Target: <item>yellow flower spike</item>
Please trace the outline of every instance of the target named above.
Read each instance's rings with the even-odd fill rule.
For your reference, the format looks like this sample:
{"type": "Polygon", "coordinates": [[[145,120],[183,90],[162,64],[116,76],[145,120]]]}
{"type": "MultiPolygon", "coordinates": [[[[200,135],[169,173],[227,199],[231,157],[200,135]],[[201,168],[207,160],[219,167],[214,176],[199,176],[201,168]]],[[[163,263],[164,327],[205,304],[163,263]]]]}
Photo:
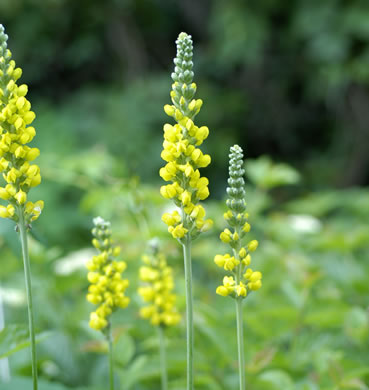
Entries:
{"type": "Polygon", "coordinates": [[[173,117],[177,123],[176,125],[165,124],[163,150],[161,155],[163,159],[171,164],[169,170],[168,164],[160,170],[160,176],[167,181],[172,181],[173,185],[162,186],[160,190],[161,195],[167,199],[174,199],[181,209],[180,221],[174,221],[167,214],[162,218],[169,227],[168,231],[179,240],[184,239],[188,231],[194,237],[210,228],[212,223],[205,223],[202,218],[197,216],[199,201],[206,199],[209,195],[208,180],[199,182],[200,174],[198,168],[207,166],[211,160],[210,155],[204,155],[196,146],[208,137],[209,129],[205,126],[199,127],[193,122],[203,101],[194,99],[196,84],[192,82],[193,75],[192,68],[192,44],[191,37],[184,33],[177,39],[177,56],[175,60],[176,67],[172,75],[173,81],[171,94],[173,105],[165,105],[164,110],[168,116],[173,117]]]}
{"type": "Polygon", "coordinates": [[[120,252],[120,248],[112,245],[110,223],[105,221],[100,217],[93,219],[94,227],[92,231],[94,236],[92,243],[99,253],[86,263],[88,271],[87,278],[90,283],[87,296],[87,300],[93,304],[100,304],[96,311],[91,313],[90,322],[90,327],[97,330],[105,330],[108,326],[110,330],[110,315],[119,308],[124,308],[129,304],[129,299],[124,295],[125,291],[129,284],[128,280],[121,279],[121,275],[124,271],[126,267],[126,263],[116,259],[120,252]]]}
{"type": "Polygon", "coordinates": [[[140,267],[139,273],[139,277],[143,284],[138,289],[138,293],[141,297],[143,301],[150,304],[140,309],[140,316],[145,319],[149,320],[152,325],[161,327],[175,325],[180,321],[180,316],[175,306],[176,297],[173,293],[174,284],[172,268],[167,265],[166,258],[159,250],[157,240],[155,239],[150,242],[150,253],[142,257],[145,265],[140,267]],[[150,275],[155,275],[155,278],[147,277],[150,275]]]}
{"type": "Polygon", "coordinates": [[[230,228],[226,228],[220,235],[221,242],[231,245],[234,256],[227,254],[223,256],[217,254],[214,260],[217,265],[234,274],[236,278],[236,295],[231,295],[237,298],[246,298],[248,289],[254,291],[261,287],[261,273],[257,271],[253,273],[252,269],[248,268],[251,263],[251,257],[249,252],[255,251],[258,246],[258,240],[251,240],[246,246],[242,242],[243,237],[250,231],[250,224],[246,221],[249,215],[246,211],[245,193],[244,184],[243,156],[242,149],[236,145],[231,148],[230,155],[230,166],[229,168],[230,176],[228,180],[229,188],[227,188],[227,193],[229,197],[226,202],[228,209],[224,214],[224,218],[228,223],[230,228]]]}

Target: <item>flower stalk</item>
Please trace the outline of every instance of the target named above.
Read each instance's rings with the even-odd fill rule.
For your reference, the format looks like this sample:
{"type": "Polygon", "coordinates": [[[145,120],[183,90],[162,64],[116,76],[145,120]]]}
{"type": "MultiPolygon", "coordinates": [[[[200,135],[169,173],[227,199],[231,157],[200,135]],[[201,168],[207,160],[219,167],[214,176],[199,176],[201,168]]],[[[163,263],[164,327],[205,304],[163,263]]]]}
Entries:
{"type": "Polygon", "coordinates": [[[108,345],[109,363],[109,382],[110,390],[114,390],[114,369],[113,350],[113,344],[112,327],[110,322],[109,322],[106,333],[108,345]]]}
{"type": "Polygon", "coordinates": [[[28,315],[29,329],[31,348],[32,376],[33,378],[33,389],[37,390],[38,388],[37,359],[34,321],[33,304],[32,292],[31,273],[29,256],[27,235],[26,228],[23,217],[23,211],[20,209],[18,213],[19,217],[19,221],[18,225],[22,250],[23,261],[24,267],[25,281],[27,297],[28,315]]]}
{"type": "Polygon", "coordinates": [[[187,354],[187,378],[188,388],[192,390],[194,383],[194,378],[193,374],[194,366],[193,358],[194,352],[194,337],[193,314],[193,304],[192,281],[192,272],[191,249],[191,241],[188,236],[186,241],[183,245],[184,263],[185,279],[186,301],[186,332],[187,354]]]}
{"type": "Polygon", "coordinates": [[[168,381],[167,366],[166,357],[165,336],[165,330],[163,326],[158,326],[159,351],[160,357],[161,382],[161,386],[162,390],[168,390],[168,381]]]}
{"type": "Polygon", "coordinates": [[[163,150],[160,157],[168,163],[160,171],[160,176],[165,180],[173,183],[161,187],[160,192],[164,198],[173,200],[178,209],[170,213],[163,214],[162,219],[168,226],[168,232],[183,245],[186,291],[187,359],[187,390],[192,390],[194,382],[193,371],[194,343],[193,320],[193,306],[191,260],[191,242],[202,232],[209,230],[213,224],[210,219],[205,220],[205,210],[200,202],[209,196],[208,181],[207,177],[201,177],[199,169],[208,166],[211,161],[210,155],[205,154],[198,148],[208,136],[210,130],[205,126],[199,127],[194,124],[195,117],[199,112],[203,103],[201,99],[194,99],[197,87],[193,80],[193,48],[191,36],[182,32],[177,39],[177,54],[174,60],[175,66],[174,71],[171,76],[173,81],[172,90],[170,94],[173,104],[164,106],[165,113],[176,121],[176,125],[164,124],[164,135],[163,150]]]}

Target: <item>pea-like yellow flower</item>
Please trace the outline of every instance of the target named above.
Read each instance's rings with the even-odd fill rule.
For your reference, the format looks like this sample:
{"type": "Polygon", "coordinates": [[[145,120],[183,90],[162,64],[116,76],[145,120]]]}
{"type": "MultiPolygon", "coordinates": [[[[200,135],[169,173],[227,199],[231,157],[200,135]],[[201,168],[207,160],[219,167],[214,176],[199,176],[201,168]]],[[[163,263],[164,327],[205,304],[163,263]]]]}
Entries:
{"type": "Polygon", "coordinates": [[[164,254],[159,252],[158,246],[156,242],[152,242],[150,254],[146,254],[142,258],[144,265],[140,267],[139,273],[139,277],[142,283],[138,290],[138,292],[142,299],[148,305],[141,308],[140,313],[141,317],[149,320],[152,325],[159,326],[170,326],[175,325],[180,321],[181,317],[175,305],[176,300],[176,296],[173,292],[174,287],[173,272],[172,268],[167,265],[166,259],[164,254]]]}
{"type": "Polygon", "coordinates": [[[105,221],[100,216],[93,220],[94,226],[92,233],[94,237],[92,243],[99,253],[87,262],[86,266],[89,271],[87,277],[90,284],[88,289],[87,300],[93,304],[99,305],[97,309],[90,314],[90,327],[96,330],[102,330],[108,326],[110,315],[119,308],[126,308],[131,300],[125,295],[125,291],[130,282],[126,279],[122,279],[122,274],[126,267],[126,262],[116,259],[120,252],[120,248],[112,245],[110,223],[105,221]]]}
{"type": "Polygon", "coordinates": [[[250,253],[256,250],[258,246],[258,240],[253,240],[247,243],[247,245],[242,244],[242,240],[250,230],[251,226],[247,221],[249,214],[245,212],[246,208],[244,183],[243,174],[244,176],[243,161],[243,153],[241,148],[237,144],[230,149],[230,160],[229,175],[227,193],[229,197],[226,203],[229,210],[223,215],[229,226],[219,235],[222,242],[229,244],[232,250],[232,256],[228,252],[224,255],[217,254],[214,259],[215,264],[227,271],[232,272],[232,276],[228,276],[224,277],[222,285],[217,288],[216,293],[222,296],[230,296],[236,298],[245,298],[249,292],[258,290],[262,285],[262,275],[259,271],[254,272],[249,266],[251,263],[251,257],[250,253]]]}
{"type": "Polygon", "coordinates": [[[34,203],[28,200],[28,193],[31,188],[40,184],[41,178],[39,166],[30,163],[39,156],[40,152],[38,148],[27,146],[33,139],[36,133],[35,128],[30,126],[35,118],[35,114],[31,109],[31,104],[26,97],[29,88],[24,84],[20,85],[16,83],[22,74],[21,68],[17,68],[10,51],[7,47],[8,36],[4,33],[4,28],[0,24],[0,171],[6,183],[5,187],[0,187],[0,199],[7,201],[8,206],[0,206],[0,217],[11,219],[18,223],[20,211],[24,214],[24,221],[28,225],[39,217],[44,206],[44,202],[40,200],[34,203]]]}
{"type": "Polygon", "coordinates": [[[170,95],[173,104],[164,106],[165,113],[176,121],[175,125],[164,124],[164,135],[163,150],[160,157],[168,163],[160,171],[160,176],[166,181],[172,183],[161,187],[160,192],[164,198],[173,199],[175,205],[181,209],[181,214],[176,211],[164,214],[162,219],[168,226],[168,230],[172,236],[182,242],[183,237],[188,234],[194,239],[199,233],[210,229],[213,222],[209,219],[205,220],[205,210],[199,203],[209,196],[208,181],[207,177],[201,177],[199,169],[208,166],[211,161],[210,155],[205,154],[198,148],[208,136],[209,131],[206,126],[198,127],[194,122],[194,118],[199,113],[203,100],[194,98],[197,87],[193,80],[192,61],[193,49],[191,36],[181,32],[176,42],[177,46],[177,55],[174,60],[175,68],[171,76],[174,81],[170,95]]]}

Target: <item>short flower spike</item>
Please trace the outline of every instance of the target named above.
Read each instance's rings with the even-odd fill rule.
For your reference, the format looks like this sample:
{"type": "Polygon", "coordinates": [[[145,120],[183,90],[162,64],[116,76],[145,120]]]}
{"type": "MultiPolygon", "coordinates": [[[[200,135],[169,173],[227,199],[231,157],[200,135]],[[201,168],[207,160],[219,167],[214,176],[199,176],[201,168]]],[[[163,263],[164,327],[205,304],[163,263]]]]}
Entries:
{"type": "Polygon", "coordinates": [[[8,36],[4,33],[4,27],[0,24],[0,170],[6,183],[5,187],[0,187],[0,199],[4,200],[9,204],[0,206],[0,217],[12,219],[16,222],[20,220],[19,212],[23,214],[23,219],[27,226],[39,217],[45,203],[41,200],[34,203],[28,200],[28,193],[31,188],[40,184],[41,178],[39,166],[30,163],[39,156],[40,152],[38,148],[30,147],[26,145],[32,141],[36,133],[35,128],[30,126],[35,118],[35,114],[31,109],[31,105],[26,96],[29,88],[24,84],[20,85],[16,84],[22,73],[21,68],[17,68],[10,51],[7,47],[8,36]]]}
{"type": "Polygon", "coordinates": [[[90,314],[90,327],[96,330],[104,330],[109,324],[109,318],[112,313],[119,308],[126,308],[130,302],[129,298],[125,295],[125,291],[129,284],[128,279],[122,279],[121,275],[126,268],[126,262],[117,259],[120,252],[120,247],[112,246],[110,223],[105,221],[100,216],[93,220],[95,226],[92,230],[93,237],[92,244],[100,253],[93,257],[86,265],[89,271],[87,278],[90,283],[87,296],[87,300],[95,305],[99,305],[97,309],[90,314]]]}
{"type": "Polygon", "coordinates": [[[223,284],[217,288],[216,293],[222,296],[230,296],[236,298],[245,298],[249,292],[258,290],[262,285],[262,274],[257,271],[255,272],[249,267],[251,263],[251,253],[257,249],[258,243],[256,240],[252,240],[246,245],[242,244],[242,240],[250,230],[250,225],[247,221],[248,215],[246,212],[245,192],[244,185],[243,153],[241,147],[234,145],[230,150],[230,157],[229,175],[227,193],[229,197],[226,203],[229,210],[223,215],[229,226],[220,235],[220,240],[230,245],[231,252],[223,255],[216,255],[214,261],[216,265],[231,273],[231,276],[225,276],[223,280],[223,284]]]}
{"type": "Polygon", "coordinates": [[[143,256],[142,259],[144,265],[140,267],[139,274],[139,278],[144,283],[139,287],[138,292],[142,299],[148,305],[140,309],[141,317],[149,320],[152,325],[157,326],[171,326],[175,325],[180,321],[181,317],[175,306],[176,296],[173,292],[174,284],[173,275],[173,271],[171,267],[167,265],[166,259],[164,254],[159,252],[157,243],[153,242],[151,246],[151,253],[143,256]]]}

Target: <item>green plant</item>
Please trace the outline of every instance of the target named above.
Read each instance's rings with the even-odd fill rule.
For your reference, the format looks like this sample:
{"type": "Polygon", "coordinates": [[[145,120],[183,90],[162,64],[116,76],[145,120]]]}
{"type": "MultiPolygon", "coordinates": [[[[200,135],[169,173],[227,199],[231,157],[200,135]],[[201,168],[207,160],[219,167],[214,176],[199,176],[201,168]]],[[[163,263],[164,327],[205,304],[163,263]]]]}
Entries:
{"type": "Polygon", "coordinates": [[[33,385],[34,390],[38,389],[36,347],[30,262],[28,247],[27,232],[31,227],[31,223],[39,217],[44,205],[43,201],[32,202],[27,200],[27,195],[30,189],[40,184],[41,179],[39,166],[29,163],[39,156],[40,152],[38,148],[31,148],[25,144],[31,142],[36,133],[34,127],[29,126],[35,118],[35,114],[31,109],[31,104],[25,97],[28,91],[27,85],[17,85],[17,80],[22,76],[22,70],[17,68],[10,51],[7,47],[8,36],[4,33],[4,27],[0,24],[0,131],[1,135],[0,146],[0,170],[7,184],[0,188],[0,198],[8,202],[7,206],[0,206],[0,217],[10,219],[16,222],[21,241],[28,306],[28,317],[31,346],[33,385]]]}
{"type": "Polygon", "coordinates": [[[90,327],[98,331],[102,331],[106,338],[108,343],[109,359],[109,367],[110,389],[114,389],[113,351],[112,328],[110,317],[118,308],[126,308],[130,300],[124,293],[129,284],[128,279],[121,279],[121,274],[126,268],[126,262],[115,259],[120,253],[120,247],[112,245],[111,235],[110,222],[105,221],[100,217],[93,219],[94,225],[92,232],[94,237],[92,241],[93,246],[100,252],[86,264],[89,271],[87,278],[91,284],[87,296],[88,301],[99,306],[96,310],[90,314],[90,327]]]}
{"type": "Polygon", "coordinates": [[[226,203],[229,210],[223,215],[232,231],[227,228],[220,234],[220,239],[225,243],[229,244],[233,254],[216,255],[214,261],[217,265],[227,271],[231,272],[232,276],[225,276],[223,280],[223,284],[217,288],[216,293],[222,296],[229,296],[235,299],[236,303],[237,332],[240,386],[240,390],[245,390],[246,386],[245,373],[244,341],[243,334],[243,312],[242,307],[244,298],[253,291],[258,290],[262,285],[261,279],[263,275],[257,271],[255,272],[249,267],[251,263],[251,252],[255,251],[259,243],[255,240],[250,241],[245,247],[242,243],[242,240],[251,227],[248,221],[248,213],[246,213],[246,207],[244,183],[243,155],[242,149],[237,144],[230,148],[229,163],[229,175],[227,193],[229,197],[226,203]]]}
{"type": "Polygon", "coordinates": [[[176,210],[171,213],[165,213],[162,218],[168,226],[168,231],[183,245],[187,307],[186,312],[187,334],[187,390],[193,390],[193,351],[194,347],[192,277],[191,243],[200,233],[208,230],[212,225],[212,220],[204,220],[206,210],[198,203],[209,196],[208,183],[207,177],[200,177],[199,169],[208,166],[211,160],[210,156],[205,154],[197,147],[207,138],[209,131],[207,127],[197,127],[193,120],[199,112],[202,105],[202,99],[194,99],[197,85],[193,81],[192,61],[193,49],[191,36],[181,32],[177,40],[177,55],[174,61],[176,66],[172,75],[173,82],[171,96],[173,105],[166,105],[164,109],[167,115],[174,118],[177,123],[173,126],[167,123],[164,127],[164,141],[161,156],[167,163],[160,171],[160,176],[165,180],[174,183],[161,187],[160,192],[164,198],[173,199],[176,206],[180,209],[180,213],[176,210]]]}

